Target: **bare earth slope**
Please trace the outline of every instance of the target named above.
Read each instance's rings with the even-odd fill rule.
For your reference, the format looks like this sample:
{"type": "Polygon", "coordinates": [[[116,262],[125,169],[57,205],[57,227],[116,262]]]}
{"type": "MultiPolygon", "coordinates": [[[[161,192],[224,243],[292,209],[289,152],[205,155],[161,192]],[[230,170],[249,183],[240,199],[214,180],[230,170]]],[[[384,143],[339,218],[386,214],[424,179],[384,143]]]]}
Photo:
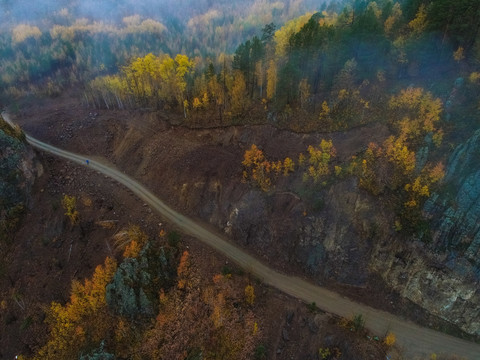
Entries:
{"type": "MultiPolygon", "coordinates": [[[[281,274],[264,265],[253,257],[235,246],[203,224],[193,221],[170,208],[160,200],[151,192],[136,181],[110,166],[97,161],[89,160],[88,166],[84,156],[62,150],[37,140],[27,135],[27,139],[31,145],[37,148],[90,167],[116,180],[128,188],[157,211],[180,230],[193,236],[223,253],[244,268],[261,279],[266,283],[279,289],[308,303],[315,302],[321,309],[347,317],[360,313],[365,316],[367,327],[377,334],[382,335],[389,331],[396,333],[398,343],[402,346],[409,357],[433,353],[443,353],[456,354],[473,360],[477,358],[480,353],[480,345],[468,342],[418,326],[385,312],[376,310],[370,307],[353,302],[335,293],[307,282],[299,278],[281,274]]],[[[4,113],[4,117],[8,122],[8,117],[4,113]]]]}

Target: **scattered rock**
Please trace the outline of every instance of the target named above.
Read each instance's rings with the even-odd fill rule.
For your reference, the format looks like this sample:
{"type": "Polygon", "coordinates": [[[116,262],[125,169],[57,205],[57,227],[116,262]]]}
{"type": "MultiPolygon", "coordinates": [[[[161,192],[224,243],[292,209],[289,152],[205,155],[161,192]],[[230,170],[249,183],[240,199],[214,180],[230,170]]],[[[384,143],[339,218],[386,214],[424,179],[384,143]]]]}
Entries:
{"type": "Polygon", "coordinates": [[[98,221],[94,223],[99,226],[105,229],[113,229],[117,226],[118,220],[104,220],[102,221],[98,221]]]}
{"type": "Polygon", "coordinates": [[[315,334],[318,333],[319,329],[319,328],[315,320],[311,318],[308,318],[307,324],[310,331],[315,334]]]}
{"type": "Polygon", "coordinates": [[[292,311],[288,311],[286,315],[286,321],[288,325],[290,325],[294,317],[294,313],[295,314],[293,310],[292,311]]]}

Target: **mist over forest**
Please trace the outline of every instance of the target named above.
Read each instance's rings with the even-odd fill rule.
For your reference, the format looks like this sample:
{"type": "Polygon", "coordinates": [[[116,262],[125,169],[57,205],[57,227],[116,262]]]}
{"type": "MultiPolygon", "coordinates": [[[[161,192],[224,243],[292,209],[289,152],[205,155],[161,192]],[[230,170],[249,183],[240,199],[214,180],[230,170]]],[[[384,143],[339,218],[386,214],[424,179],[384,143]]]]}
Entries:
{"type": "Polygon", "coordinates": [[[174,18],[180,22],[186,22],[192,17],[206,13],[210,10],[217,10],[229,17],[237,17],[250,13],[253,5],[261,7],[276,7],[278,12],[273,15],[280,15],[284,8],[293,17],[295,11],[301,11],[312,10],[323,3],[311,0],[303,1],[265,1],[243,0],[234,2],[222,0],[215,1],[211,0],[181,0],[177,1],[165,0],[150,0],[139,2],[131,0],[121,0],[117,1],[109,0],[103,1],[81,0],[39,1],[33,3],[26,0],[2,0],[0,4],[3,12],[2,20],[10,19],[15,22],[24,21],[44,21],[49,17],[63,9],[67,9],[78,18],[85,17],[94,20],[105,20],[111,22],[117,22],[127,15],[138,14],[168,21],[174,18]]]}
{"type": "MultiPolygon", "coordinates": [[[[128,0],[116,1],[40,1],[32,3],[28,1],[10,1],[6,0],[1,2],[2,13],[0,14],[3,28],[11,28],[14,24],[25,23],[38,26],[44,30],[56,24],[61,25],[69,24],[78,19],[86,19],[90,22],[100,22],[112,25],[124,25],[123,18],[138,15],[143,19],[151,19],[161,22],[172,35],[188,38],[196,36],[197,26],[222,27],[235,25],[235,32],[240,32],[240,36],[249,36],[258,31],[261,25],[275,21],[280,23],[306,12],[315,10],[319,3],[314,1],[287,1],[281,2],[244,0],[235,2],[202,0],[197,1],[185,0],[174,1],[166,0],[132,1],[128,0]]],[[[229,50],[234,49],[239,43],[227,44],[229,50]]]]}

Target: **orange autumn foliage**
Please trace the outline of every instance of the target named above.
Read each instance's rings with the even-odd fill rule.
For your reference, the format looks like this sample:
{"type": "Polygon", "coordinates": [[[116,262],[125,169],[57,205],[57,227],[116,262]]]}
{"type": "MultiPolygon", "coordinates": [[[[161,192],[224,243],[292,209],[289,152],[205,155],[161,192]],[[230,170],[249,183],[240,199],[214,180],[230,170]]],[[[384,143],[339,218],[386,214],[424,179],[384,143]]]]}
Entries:
{"type": "Polygon", "coordinates": [[[244,167],[243,174],[243,180],[246,181],[250,179],[260,187],[264,191],[270,190],[273,180],[283,173],[283,176],[287,176],[294,171],[295,164],[289,157],[285,158],[283,162],[281,160],[275,161],[268,161],[261,150],[254,144],[252,144],[251,148],[245,151],[242,163],[244,167]]]}
{"type": "Polygon", "coordinates": [[[133,240],[128,244],[127,245],[124,251],[123,256],[125,258],[137,258],[141,250],[141,248],[137,241],[133,240]]]}
{"type": "Polygon", "coordinates": [[[195,283],[197,278],[193,278],[191,287],[185,290],[179,290],[177,286],[171,290],[168,295],[161,295],[161,308],[153,328],[148,331],[148,339],[136,349],[138,354],[146,358],[171,359],[184,360],[189,354],[184,349],[193,348],[201,349],[206,354],[216,354],[215,358],[244,360],[251,359],[255,348],[261,338],[261,332],[259,324],[252,311],[241,305],[244,295],[244,288],[237,283],[230,274],[225,275],[217,274],[212,277],[211,283],[195,283]]]}
{"type": "Polygon", "coordinates": [[[188,251],[184,251],[180,259],[180,261],[177,270],[178,281],[177,285],[178,289],[184,289],[188,288],[190,283],[189,280],[190,270],[189,272],[190,262],[189,257],[189,253],[188,251]]]}
{"type": "Polygon", "coordinates": [[[433,167],[424,169],[420,175],[416,177],[414,181],[405,185],[405,190],[409,195],[409,199],[404,205],[408,208],[412,208],[419,207],[421,203],[422,199],[426,198],[430,196],[430,189],[432,185],[440,181],[444,176],[444,167],[443,163],[439,163],[433,167]]]}
{"type": "Polygon", "coordinates": [[[396,341],[396,337],[394,333],[389,332],[385,338],[384,340],[384,344],[388,346],[392,346],[394,345],[396,341]]]}
{"type": "Polygon", "coordinates": [[[405,139],[402,137],[395,138],[394,136],[390,136],[384,143],[385,153],[389,161],[393,163],[396,171],[404,175],[411,173],[415,168],[415,152],[409,150],[405,142],[405,139]]]}
{"type": "Polygon", "coordinates": [[[336,151],[331,140],[326,140],[322,139],[318,147],[315,147],[310,145],[307,150],[309,155],[308,160],[310,166],[308,167],[307,172],[306,171],[303,176],[304,182],[311,178],[316,183],[323,177],[331,173],[330,162],[332,158],[336,156],[336,151]]]}
{"type": "Polygon", "coordinates": [[[415,88],[411,87],[401,91],[399,95],[390,97],[389,108],[394,111],[394,123],[399,129],[400,135],[404,140],[413,141],[418,141],[423,136],[436,130],[435,124],[440,120],[440,115],[442,111],[442,103],[440,99],[434,98],[432,94],[423,90],[422,88],[415,88]]]}
{"type": "Polygon", "coordinates": [[[252,285],[247,285],[245,288],[245,300],[248,305],[253,305],[255,299],[255,295],[254,288],[252,285]]]}
{"type": "Polygon", "coordinates": [[[141,230],[139,226],[135,225],[131,225],[127,230],[122,231],[117,234],[116,245],[119,249],[124,248],[123,255],[124,258],[134,258],[138,257],[141,251],[147,242],[149,237],[141,230]]]}
{"type": "Polygon", "coordinates": [[[46,345],[40,349],[34,359],[62,359],[73,358],[87,345],[87,341],[95,343],[101,341],[111,323],[110,319],[110,315],[106,308],[106,286],[112,279],[115,273],[117,266],[116,261],[111,258],[106,258],[104,265],[98,265],[91,279],[86,279],[83,284],[77,281],[72,282],[70,301],[63,306],[59,303],[53,302],[47,314],[47,322],[50,327],[50,334],[49,339],[46,345]]]}
{"type": "Polygon", "coordinates": [[[284,160],[283,165],[283,174],[284,176],[288,176],[288,174],[294,171],[294,167],[295,165],[292,159],[288,157],[287,156],[284,160]]]}

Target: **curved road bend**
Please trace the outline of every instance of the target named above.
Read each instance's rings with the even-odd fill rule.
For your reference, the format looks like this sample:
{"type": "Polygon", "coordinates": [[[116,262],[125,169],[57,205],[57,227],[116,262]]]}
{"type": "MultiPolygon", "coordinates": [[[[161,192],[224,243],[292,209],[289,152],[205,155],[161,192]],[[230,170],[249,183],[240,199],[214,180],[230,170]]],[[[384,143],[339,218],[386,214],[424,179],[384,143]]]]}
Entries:
{"type": "MultiPolygon", "coordinates": [[[[177,212],[165,204],[140,183],[119,171],[89,158],[89,165],[86,164],[86,157],[57,148],[26,135],[27,141],[33,146],[41,150],[89,167],[121,183],[182,231],[200,240],[228,257],[260,279],[265,283],[307,303],[316,303],[322,310],[348,318],[355,314],[362,314],[366,321],[365,326],[374,333],[382,336],[389,330],[396,335],[398,345],[402,347],[409,359],[413,359],[417,356],[435,354],[455,354],[470,360],[480,360],[480,345],[473,343],[422,327],[393,315],[350,300],[336,293],[314,285],[300,278],[282,274],[268,267],[250,255],[235,246],[220,236],[210,231],[199,223],[192,220],[177,212]]],[[[13,125],[7,114],[3,113],[3,118],[13,125]]]]}

